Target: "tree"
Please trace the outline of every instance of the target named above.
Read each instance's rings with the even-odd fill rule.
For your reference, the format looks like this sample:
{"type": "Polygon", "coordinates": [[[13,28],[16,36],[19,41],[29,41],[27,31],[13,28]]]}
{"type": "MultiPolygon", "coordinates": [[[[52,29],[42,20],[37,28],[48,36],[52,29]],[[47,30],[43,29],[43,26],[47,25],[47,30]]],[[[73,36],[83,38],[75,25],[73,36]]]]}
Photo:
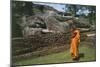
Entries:
{"type": "Polygon", "coordinates": [[[65,9],[66,7],[66,12],[69,12],[73,15],[71,16],[75,16],[77,11],[78,11],[77,6],[78,5],[66,4],[65,9]]]}
{"type": "MultiPolygon", "coordinates": [[[[31,2],[17,1],[12,1],[12,36],[14,37],[18,37],[22,36],[22,26],[19,26],[23,23],[26,23],[23,21],[26,21],[26,19],[22,20],[23,17],[29,16],[33,15],[33,9],[32,11],[33,5],[33,3],[31,2]]],[[[24,25],[23,24],[23,26],[24,26],[24,25]]]]}
{"type": "Polygon", "coordinates": [[[96,20],[96,7],[94,6],[89,6],[88,8],[90,12],[89,15],[88,19],[89,18],[90,25],[91,24],[95,24],[96,20]]]}

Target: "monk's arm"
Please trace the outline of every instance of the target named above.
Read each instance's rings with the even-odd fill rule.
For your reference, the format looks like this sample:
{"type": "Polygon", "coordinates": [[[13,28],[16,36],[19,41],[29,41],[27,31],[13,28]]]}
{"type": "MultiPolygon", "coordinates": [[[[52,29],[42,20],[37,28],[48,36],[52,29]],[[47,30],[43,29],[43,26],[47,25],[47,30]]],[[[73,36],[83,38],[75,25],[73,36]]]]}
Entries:
{"type": "Polygon", "coordinates": [[[76,37],[80,43],[80,32],[78,30],[77,35],[76,37]]]}

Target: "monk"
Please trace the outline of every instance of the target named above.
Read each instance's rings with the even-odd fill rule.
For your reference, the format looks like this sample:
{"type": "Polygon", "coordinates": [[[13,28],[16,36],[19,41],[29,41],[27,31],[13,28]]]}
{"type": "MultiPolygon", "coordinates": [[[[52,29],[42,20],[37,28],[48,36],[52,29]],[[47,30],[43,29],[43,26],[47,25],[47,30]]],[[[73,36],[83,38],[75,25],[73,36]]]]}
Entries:
{"type": "Polygon", "coordinates": [[[77,60],[79,56],[78,53],[79,53],[78,48],[80,40],[80,30],[75,28],[72,29],[71,39],[71,43],[70,50],[71,56],[73,60],[77,60]]]}

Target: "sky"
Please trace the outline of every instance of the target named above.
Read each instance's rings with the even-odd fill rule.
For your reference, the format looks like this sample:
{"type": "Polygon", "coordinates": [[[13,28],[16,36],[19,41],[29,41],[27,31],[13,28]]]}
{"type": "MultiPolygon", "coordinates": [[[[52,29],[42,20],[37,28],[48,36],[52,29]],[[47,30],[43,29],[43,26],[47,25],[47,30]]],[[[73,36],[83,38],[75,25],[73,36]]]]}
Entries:
{"type": "Polygon", "coordinates": [[[77,15],[81,15],[84,14],[85,16],[89,16],[87,15],[91,12],[89,10],[83,7],[83,9],[79,9],[76,13],[77,15]]]}
{"type": "MultiPolygon", "coordinates": [[[[59,4],[55,3],[57,4],[53,3],[34,3],[36,4],[47,5],[52,7],[57,10],[61,12],[65,12],[65,4],[59,4]]],[[[78,15],[82,15],[83,14],[87,16],[89,14],[89,10],[84,7],[83,8],[78,10],[76,13],[78,15]]],[[[67,11],[67,8],[66,9],[67,11]]]]}
{"type": "Polygon", "coordinates": [[[52,7],[57,10],[61,12],[65,12],[64,7],[65,9],[65,5],[64,4],[60,4],[48,3],[37,3],[35,4],[47,5],[52,7]]]}

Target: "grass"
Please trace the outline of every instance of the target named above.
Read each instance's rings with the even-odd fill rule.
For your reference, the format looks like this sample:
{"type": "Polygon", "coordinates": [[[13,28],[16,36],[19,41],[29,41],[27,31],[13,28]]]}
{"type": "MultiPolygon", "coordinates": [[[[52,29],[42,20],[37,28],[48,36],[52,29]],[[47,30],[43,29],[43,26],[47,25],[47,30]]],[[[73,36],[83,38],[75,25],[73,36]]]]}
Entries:
{"type": "MultiPolygon", "coordinates": [[[[32,58],[25,60],[18,61],[14,64],[19,65],[23,65],[36,64],[45,64],[58,63],[64,63],[62,62],[66,63],[69,62],[73,62],[70,55],[69,50],[62,52],[48,55],[39,57],[37,58],[32,58]]],[[[96,60],[96,56],[94,55],[96,55],[95,51],[96,53],[95,48],[91,47],[84,45],[86,46],[80,46],[79,49],[80,53],[79,51],[81,58],[80,56],[79,62],[82,61],[95,61],[96,60]]]]}

